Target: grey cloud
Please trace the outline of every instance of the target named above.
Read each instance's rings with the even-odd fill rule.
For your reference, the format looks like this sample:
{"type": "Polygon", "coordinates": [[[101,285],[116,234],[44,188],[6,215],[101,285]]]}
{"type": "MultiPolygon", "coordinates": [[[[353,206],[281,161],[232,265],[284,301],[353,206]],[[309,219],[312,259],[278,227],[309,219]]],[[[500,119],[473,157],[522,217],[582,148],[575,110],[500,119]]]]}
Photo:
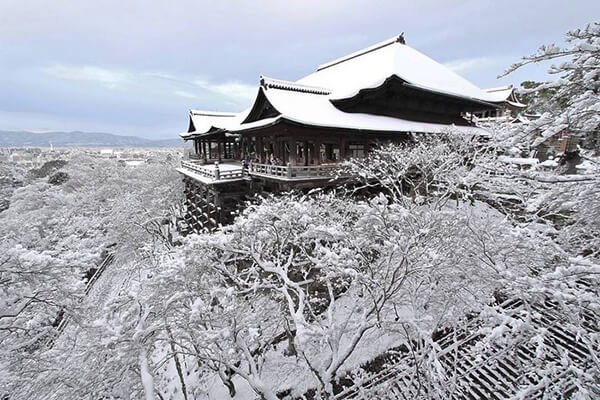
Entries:
{"type": "Polygon", "coordinates": [[[182,129],[188,108],[210,108],[222,110],[239,110],[247,106],[261,73],[277,78],[294,80],[313,71],[317,65],[404,31],[409,44],[442,63],[446,63],[479,86],[487,87],[545,77],[544,68],[533,67],[498,81],[495,77],[514,60],[533,51],[542,43],[560,41],[567,29],[581,26],[600,13],[600,2],[572,0],[567,7],[563,1],[433,1],[413,2],[393,0],[303,1],[260,0],[244,2],[231,0],[213,1],[186,0],[150,2],[139,0],[107,0],[53,1],[51,8],[45,0],[1,0],[0,9],[0,110],[44,115],[53,115],[81,123],[80,130],[93,130],[107,121],[126,130],[136,126],[148,136],[157,135],[146,126],[172,126],[173,135],[182,129]]]}

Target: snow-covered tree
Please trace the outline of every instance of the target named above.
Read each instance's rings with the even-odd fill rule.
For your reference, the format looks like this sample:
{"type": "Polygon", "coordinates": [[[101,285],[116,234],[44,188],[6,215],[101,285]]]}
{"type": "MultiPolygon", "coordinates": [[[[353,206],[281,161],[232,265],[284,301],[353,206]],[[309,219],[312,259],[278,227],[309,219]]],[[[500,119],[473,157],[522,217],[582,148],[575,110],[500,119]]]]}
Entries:
{"type": "MultiPolygon", "coordinates": [[[[118,259],[144,259],[157,241],[170,241],[168,235],[156,234],[157,226],[162,226],[181,192],[175,170],[160,164],[147,164],[134,169],[125,167],[112,160],[95,159],[74,149],[70,163],[58,166],[69,178],[60,185],[49,184],[44,177],[33,177],[29,184],[15,190],[11,197],[9,208],[0,215],[1,256],[0,261],[0,363],[6,375],[0,381],[0,393],[9,393],[11,399],[39,397],[40,393],[73,387],[70,381],[86,376],[85,361],[94,357],[92,349],[98,350],[98,328],[94,330],[89,318],[98,313],[101,295],[92,293],[86,285],[110,246],[118,259]],[[78,373],[66,374],[68,368],[57,368],[61,361],[78,369],[78,373]],[[62,332],[60,340],[55,339],[62,332]]],[[[97,392],[98,386],[84,384],[82,379],[80,387],[83,393],[97,392]]],[[[123,267],[120,278],[135,272],[123,267]]],[[[115,357],[105,352],[105,361],[115,357]]],[[[124,281],[114,284],[117,289],[124,281]]],[[[98,379],[98,371],[93,379],[98,379]]]]}
{"type": "Polygon", "coordinates": [[[488,162],[491,158],[489,146],[484,145],[485,137],[455,134],[451,129],[441,136],[415,135],[409,142],[399,145],[388,145],[374,150],[366,159],[354,159],[346,165],[346,173],[359,177],[362,184],[366,187],[372,187],[383,192],[393,202],[409,207],[416,206],[426,201],[434,207],[442,207],[450,200],[463,200],[471,196],[471,188],[476,182],[477,176],[471,173],[474,166],[488,162]]]}
{"type": "Polygon", "coordinates": [[[536,86],[533,90],[552,90],[549,102],[560,106],[552,107],[537,120],[533,121],[528,129],[529,132],[536,130],[541,133],[541,139],[533,143],[535,145],[540,141],[566,129],[571,133],[582,138],[582,144],[585,148],[593,149],[597,154],[600,150],[600,22],[592,22],[581,29],[577,29],[567,32],[566,37],[567,47],[562,47],[554,44],[541,46],[537,52],[512,65],[504,74],[508,74],[528,64],[542,62],[550,60],[565,60],[550,67],[549,73],[560,75],[557,80],[536,86]]]}
{"type": "MultiPolygon", "coordinates": [[[[534,253],[545,242],[515,226],[501,213],[472,197],[476,175],[473,161],[489,157],[479,144],[465,144],[464,151],[448,151],[451,141],[435,139],[413,147],[391,147],[377,151],[372,164],[356,161],[368,184],[383,191],[362,201],[336,194],[304,196],[290,195],[268,199],[246,209],[232,225],[212,234],[189,237],[183,246],[167,257],[153,279],[147,300],[155,323],[171,331],[175,350],[167,351],[168,357],[180,356],[193,365],[197,383],[201,376],[218,376],[231,393],[240,390],[240,379],[266,399],[291,389],[296,396],[311,388],[327,397],[340,390],[349,372],[402,343],[428,343],[434,351],[433,334],[490,304],[505,275],[524,276],[528,270],[524,265],[540,269],[555,253],[534,253]]],[[[444,394],[449,382],[436,378],[425,368],[422,379],[430,385],[425,393],[444,394]]],[[[194,386],[185,384],[192,395],[194,386]]]]}
{"type": "MultiPolygon", "coordinates": [[[[540,319],[535,310],[544,304],[557,304],[551,315],[564,323],[566,337],[573,337],[573,343],[586,346],[592,354],[598,350],[597,333],[589,327],[590,321],[597,321],[598,296],[595,290],[598,260],[598,210],[599,204],[598,177],[592,165],[585,175],[559,176],[553,171],[516,169],[497,157],[498,150],[504,151],[514,144],[493,140],[475,147],[476,151],[461,152],[460,146],[447,153],[442,151],[446,145],[443,140],[431,139],[412,146],[391,147],[374,152],[374,163],[360,162],[354,171],[362,177],[367,186],[382,188],[387,197],[415,211],[424,205],[449,205],[442,198],[473,199],[475,208],[481,207],[480,200],[493,207],[483,212],[486,221],[494,221],[494,212],[500,212],[503,224],[478,233],[490,243],[482,243],[482,248],[472,253],[492,256],[488,260],[494,264],[497,257],[506,265],[515,268],[501,271],[496,275],[499,299],[519,300],[526,304],[517,312],[493,300],[484,306],[479,323],[486,335],[481,344],[497,345],[500,339],[525,346],[531,340],[544,340],[554,354],[562,348],[556,339],[544,334],[547,325],[532,326],[528,321],[540,319]],[[433,172],[421,175],[430,177],[427,182],[434,188],[425,199],[413,195],[423,181],[411,179],[419,168],[433,172]],[[498,248],[514,257],[496,256],[489,251],[496,239],[502,242],[498,248]]],[[[411,361],[421,366],[409,375],[420,382],[422,397],[427,398],[434,394],[439,397],[451,396],[454,379],[438,360],[439,347],[425,334],[411,346],[418,357],[411,361]]],[[[550,358],[549,368],[541,370],[536,363],[523,364],[523,374],[539,374],[540,384],[524,383],[522,395],[538,390],[565,390],[568,381],[577,386],[580,394],[589,393],[598,374],[598,369],[589,369],[585,374],[578,370],[583,364],[569,364],[569,371],[553,367],[556,360],[550,358]]],[[[458,241],[463,242],[469,235],[460,234],[458,241]]],[[[484,297],[474,296],[479,302],[484,297]]]]}

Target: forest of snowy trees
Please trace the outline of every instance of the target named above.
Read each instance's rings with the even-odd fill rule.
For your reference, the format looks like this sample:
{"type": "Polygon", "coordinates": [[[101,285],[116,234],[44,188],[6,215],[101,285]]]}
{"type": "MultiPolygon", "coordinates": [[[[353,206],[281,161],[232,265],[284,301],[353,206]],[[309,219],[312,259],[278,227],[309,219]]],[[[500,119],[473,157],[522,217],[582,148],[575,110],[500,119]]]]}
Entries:
{"type": "Polygon", "coordinates": [[[461,357],[449,358],[445,349],[465,350],[467,335],[473,366],[489,370],[492,361],[528,348],[528,362],[514,367],[519,373],[502,392],[515,399],[567,397],[581,399],[600,398],[600,291],[600,22],[568,32],[566,48],[548,44],[508,69],[507,74],[529,63],[551,60],[555,81],[533,85],[545,95],[534,97],[540,117],[528,123],[492,126],[489,139],[459,137],[450,131],[437,137],[418,136],[412,143],[378,148],[368,159],[349,161],[344,168],[361,179],[352,186],[307,193],[289,193],[258,198],[241,210],[234,223],[211,232],[181,236],[176,229],[183,190],[175,168],[176,156],[164,156],[157,162],[130,168],[74,150],[70,159],[47,166],[48,171],[28,171],[0,163],[3,182],[21,182],[2,186],[0,217],[0,399],[137,399],[186,400],[210,398],[400,398],[403,377],[409,376],[411,398],[467,398],[468,386],[476,384],[461,374],[461,357]],[[581,138],[577,154],[566,154],[553,168],[522,168],[505,161],[508,156],[530,152],[534,143],[564,129],[581,138]],[[568,159],[586,167],[567,175],[568,159]],[[99,268],[104,270],[92,286],[88,284],[99,268]],[[583,350],[576,354],[560,349],[572,347],[583,350]]]}

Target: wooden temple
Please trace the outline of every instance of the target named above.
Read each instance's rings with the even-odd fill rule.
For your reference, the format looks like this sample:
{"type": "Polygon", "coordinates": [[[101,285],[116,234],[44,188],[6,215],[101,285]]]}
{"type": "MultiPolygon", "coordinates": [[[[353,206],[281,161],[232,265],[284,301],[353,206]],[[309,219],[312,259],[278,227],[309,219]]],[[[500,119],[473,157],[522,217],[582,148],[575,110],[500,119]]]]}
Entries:
{"type": "Polygon", "coordinates": [[[519,117],[521,111],[525,109],[526,105],[522,103],[518,98],[515,90],[512,85],[494,88],[484,89],[485,91],[495,98],[495,102],[501,106],[495,109],[483,110],[473,113],[473,116],[476,122],[481,125],[487,123],[508,122],[512,122],[519,117]]]}
{"type": "Polygon", "coordinates": [[[294,82],[268,78],[261,75],[254,102],[248,108],[238,113],[190,110],[188,130],[179,136],[194,143],[193,151],[178,170],[184,177],[190,226],[197,230],[230,222],[230,208],[241,202],[247,194],[312,188],[335,184],[332,180],[342,162],[351,158],[365,157],[375,147],[385,143],[405,141],[418,134],[438,134],[448,132],[460,135],[485,135],[486,131],[474,124],[471,116],[504,108],[506,99],[494,92],[482,90],[457,74],[406,44],[401,35],[319,66],[315,72],[294,82]]]}

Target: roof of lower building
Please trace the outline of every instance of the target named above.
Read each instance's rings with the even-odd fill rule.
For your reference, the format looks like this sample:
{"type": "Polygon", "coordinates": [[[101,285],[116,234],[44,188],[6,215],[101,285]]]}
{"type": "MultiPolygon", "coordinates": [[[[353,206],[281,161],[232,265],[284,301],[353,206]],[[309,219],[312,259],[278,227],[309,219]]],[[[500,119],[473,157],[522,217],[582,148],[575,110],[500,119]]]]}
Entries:
{"type": "Polygon", "coordinates": [[[493,88],[484,89],[489,95],[493,102],[502,102],[506,103],[511,106],[517,108],[523,108],[527,106],[520,102],[516,95],[515,90],[511,84],[507,86],[493,88]]]}

